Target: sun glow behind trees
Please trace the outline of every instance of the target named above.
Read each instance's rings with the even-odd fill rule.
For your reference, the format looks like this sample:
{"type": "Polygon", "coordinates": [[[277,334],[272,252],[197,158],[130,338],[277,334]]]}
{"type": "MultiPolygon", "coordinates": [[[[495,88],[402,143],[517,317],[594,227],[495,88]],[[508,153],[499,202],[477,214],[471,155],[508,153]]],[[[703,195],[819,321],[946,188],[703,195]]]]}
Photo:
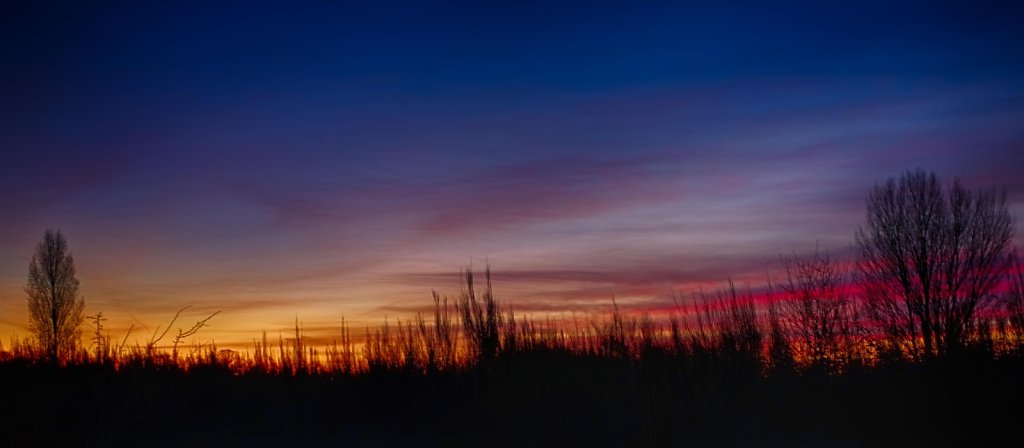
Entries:
{"type": "MultiPolygon", "coordinates": [[[[279,330],[275,357],[265,329],[262,337],[239,344],[219,343],[221,348],[231,347],[230,362],[243,365],[296,369],[330,366],[352,372],[378,367],[429,370],[492,360],[500,353],[513,353],[525,347],[538,346],[579,353],[600,353],[629,358],[651,350],[693,350],[693,344],[723,347],[742,342],[746,348],[728,349],[755,353],[769,365],[780,362],[771,356],[791,356],[799,363],[838,369],[851,362],[870,363],[880,354],[916,357],[918,336],[924,337],[925,356],[932,356],[927,332],[904,328],[899,316],[917,312],[910,298],[903,309],[895,296],[882,308],[878,287],[890,277],[910,269],[873,262],[892,258],[881,249],[898,254],[936,251],[940,256],[920,255],[912,267],[919,279],[931,269],[956,270],[939,279],[958,287],[967,283],[971,302],[995,303],[990,294],[1007,272],[1014,226],[1004,197],[988,191],[973,193],[954,181],[946,199],[935,177],[919,171],[903,174],[898,197],[894,179],[868,196],[868,230],[860,230],[856,239],[862,250],[855,282],[845,262],[834,261],[827,253],[782,259],[786,275],[768,286],[759,301],[749,285],[743,291],[730,279],[728,288],[716,293],[694,292],[688,307],[673,290],[671,306],[653,301],[613,301],[610,315],[589,308],[585,317],[525,309],[512,301],[500,305],[494,294],[489,264],[485,273],[486,284],[478,298],[472,267],[460,272],[461,291],[455,300],[433,292],[433,305],[393,307],[406,313],[380,326],[367,325],[353,336],[353,322],[343,320],[324,334],[307,335],[308,328],[296,315],[290,340],[279,330]],[[908,239],[916,249],[885,243],[886,239],[908,239]],[[972,279],[978,265],[985,268],[985,279],[972,279]],[[915,231],[934,237],[918,241],[915,231]],[[952,248],[941,245],[946,240],[957,242],[952,248]],[[624,320],[620,305],[632,316],[624,320]],[[689,349],[680,344],[685,337],[690,341],[689,349]]],[[[99,311],[92,317],[95,329],[91,347],[71,355],[71,345],[61,351],[63,358],[87,359],[91,350],[95,361],[127,359],[160,359],[167,356],[159,345],[186,307],[178,311],[165,327],[139,328],[140,333],[151,332],[148,342],[128,344],[133,325],[120,338],[101,327],[108,319],[99,311]]],[[[958,320],[934,331],[942,332],[944,345],[937,350],[940,355],[963,344],[993,339],[992,330],[997,330],[1002,349],[1013,346],[1007,335],[1019,331],[1014,323],[1013,282],[1009,282],[1005,307],[1011,318],[1009,328],[1002,313],[979,314],[981,307],[957,308],[958,320]]],[[[178,348],[191,342],[192,348],[179,362],[195,363],[200,353],[218,354],[214,335],[195,336],[221,312],[216,310],[187,329],[178,328],[169,349],[172,363],[179,363],[178,348]]],[[[48,233],[43,240],[64,244],[44,254],[42,242],[30,268],[30,279],[41,279],[37,261],[58,260],[67,250],[65,241],[48,233]]],[[[950,301],[926,284],[923,289],[936,304],[950,301]]],[[[77,297],[77,284],[69,256],[65,267],[77,297]]],[[[14,340],[12,346],[23,353],[33,352],[25,343],[14,340]]],[[[38,288],[25,290],[40,303],[38,288]]],[[[50,344],[50,358],[58,356],[50,344]]]]}

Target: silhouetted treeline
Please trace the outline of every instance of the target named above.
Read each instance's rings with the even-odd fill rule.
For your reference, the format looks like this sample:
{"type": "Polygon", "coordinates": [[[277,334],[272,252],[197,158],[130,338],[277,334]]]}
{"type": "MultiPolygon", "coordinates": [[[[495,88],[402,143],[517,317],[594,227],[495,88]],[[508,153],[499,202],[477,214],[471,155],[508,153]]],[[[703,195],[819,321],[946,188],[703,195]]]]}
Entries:
{"type": "Polygon", "coordinates": [[[184,348],[183,338],[195,335],[216,313],[179,332],[165,351],[158,346],[167,330],[142,345],[109,340],[102,330],[102,312],[90,317],[94,327],[92,346],[75,349],[39,330],[41,343],[16,342],[0,354],[0,380],[6,387],[1,400],[8,411],[0,421],[0,446],[110,445],[365,446],[681,446],[1020,446],[1019,412],[1024,374],[1024,274],[1011,247],[1014,226],[1003,191],[969,191],[956,182],[944,189],[935,176],[917,170],[875,188],[868,197],[866,220],[856,235],[857,259],[846,265],[816,251],[812,256],[783,258],[784,277],[772,281],[762,299],[730,281],[722,290],[675,297],[673,308],[655,313],[623,311],[613,300],[611,312],[582,319],[533,318],[516,314],[495,299],[489,267],[481,287],[471,270],[464,271],[462,291],[453,299],[433,293],[434,313],[390,322],[356,335],[343,320],[338,336],[327,346],[307,346],[298,319],[292,336],[269,341],[265,333],[246,351],[218,350],[213,341],[184,348]]]}
{"type": "Polygon", "coordinates": [[[977,318],[962,349],[941,358],[921,359],[878,351],[886,345],[862,327],[854,307],[816,310],[799,307],[801,268],[829,273],[829,259],[818,257],[790,263],[791,281],[778,287],[783,296],[759,307],[750,291],[730,284],[724,290],[677,298],[678,307],[665,318],[623,312],[617,306],[606,316],[574,321],[534,320],[515,315],[496,300],[487,274],[482,292],[467,270],[462,293],[454,301],[434,294],[435,313],[367,330],[365,345],[355,342],[347,325],[330,347],[305,347],[298,322],[293,337],[270,342],[263,335],[249,353],[218,350],[213,343],[173,352],[113,343],[104,351],[83,351],[60,367],[33,346],[15,344],[0,363],[6,411],[0,434],[2,446],[50,446],[62,444],[179,446],[189,444],[251,446],[302,444],[353,446],[518,446],[562,444],[608,446],[667,445],[726,446],[774,446],[1017,445],[1016,414],[995,411],[1003,404],[1022,402],[1020,379],[1024,371],[1024,342],[1019,318],[1020,278],[1005,294],[1006,313],[977,318]]]}

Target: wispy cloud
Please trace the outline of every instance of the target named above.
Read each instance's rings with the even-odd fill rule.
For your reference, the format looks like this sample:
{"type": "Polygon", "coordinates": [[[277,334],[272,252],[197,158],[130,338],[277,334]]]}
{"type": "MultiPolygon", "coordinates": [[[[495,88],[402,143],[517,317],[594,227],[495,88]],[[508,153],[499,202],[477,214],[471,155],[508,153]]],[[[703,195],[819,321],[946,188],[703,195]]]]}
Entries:
{"type": "MultiPolygon", "coordinates": [[[[691,8],[652,15],[650,10],[552,11],[491,23],[454,21],[437,28],[398,18],[376,27],[338,27],[332,13],[281,12],[310,28],[277,32],[265,52],[239,52],[219,21],[200,17],[193,22],[202,39],[179,39],[177,25],[165,22],[108,35],[114,15],[68,26],[4,28],[11,42],[23,42],[0,84],[0,147],[4,148],[0,172],[0,332],[25,319],[22,291],[26,264],[44,228],[59,227],[69,236],[90,310],[103,309],[117,327],[134,320],[157,323],[182,305],[224,310],[219,326],[253,332],[301,317],[319,330],[318,315],[347,315],[361,323],[430,306],[430,288],[455,295],[459,266],[493,262],[497,293],[523,311],[560,312],[604,305],[614,296],[625,306],[659,306],[677,289],[685,291],[734,279],[755,284],[777,265],[777,255],[821,247],[844,255],[863,214],[863,198],[874,184],[918,166],[975,187],[1006,186],[1014,213],[1024,211],[1023,65],[1019,46],[1010,45],[1020,13],[902,9],[881,14],[859,5],[819,17],[802,8],[764,21],[762,12],[691,8]]],[[[266,31],[241,26],[232,37],[266,39],[266,31]]]]}

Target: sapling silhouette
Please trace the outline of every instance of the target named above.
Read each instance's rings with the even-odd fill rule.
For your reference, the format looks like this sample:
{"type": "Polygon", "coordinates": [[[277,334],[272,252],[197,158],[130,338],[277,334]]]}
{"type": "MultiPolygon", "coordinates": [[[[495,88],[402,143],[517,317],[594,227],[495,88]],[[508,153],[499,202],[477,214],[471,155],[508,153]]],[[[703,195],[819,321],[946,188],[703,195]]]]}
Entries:
{"type": "Polygon", "coordinates": [[[97,362],[104,363],[108,361],[109,349],[108,336],[103,335],[103,322],[107,320],[103,315],[102,310],[95,315],[85,317],[93,321],[94,333],[92,340],[95,347],[94,358],[97,362]]]}

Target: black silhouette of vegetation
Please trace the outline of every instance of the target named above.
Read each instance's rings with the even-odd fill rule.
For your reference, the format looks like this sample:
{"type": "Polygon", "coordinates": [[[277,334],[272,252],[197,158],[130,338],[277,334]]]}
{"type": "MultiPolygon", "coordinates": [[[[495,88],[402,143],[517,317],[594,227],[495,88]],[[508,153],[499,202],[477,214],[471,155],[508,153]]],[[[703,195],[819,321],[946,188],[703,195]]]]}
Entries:
{"type": "Polygon", "coordinates": [[[995,190],[972,192],[956,181],[945,191],[935,175],[920,170],[905,173],[898,182],[892,178],[883,186],[877,186],[867,199],[866,224],[857,231],[856,240],[860,253],[858,265],[864,288],[864,301],[873,318],[883,326],[891,345],[909,344],[902,352],[915,357],[941,356],[962,346],[975,323],[974,316],[994,298],[993,291],[1012,263],[1011,247],[1014,230],[1012,217],[1007,208],[1005,192],[995,190]]]}
{"type": "MultiPolygon", "coordinates": [[[[64,354],[58,364],[37,341],[13,341],[0,358],[0,380],[8,386],[2,402],[11,410],[0,422],[0,446],[75,444],[149,446],[552,446],[1019,446],[1019,413],[996,410],[1021,403],[1024,368],[1024,278],[1019,266],[970,258],[971,269],[949,261],[954,254],[971,254],[963,248],[931,258],[944,273],[927,300],[940,303],[932,313],[949,312],[931,326],[933,344],[927,347],[920,317],[900,295],[888,305],[902,307],[903,321],[878,309],[879,291],[873,281],[890,280],[869,261],[882,254],[871,238],[886,231],[869,222],[857,238],[862,251],[855,276],[847,275],[846,266],[824,253],[783,258],[784,277],[768,287],[771,298],[759,303],[753,288],[729,281],[721,290],[676,294],[674,306],[666,314],[648,314],[613,301],[609,313],[563,319],[518,317],[495,297],[488,267],[482,292],[470,268],[462,272],[462,290],[454,301],[433,291],[433,315],[388,321],[356,338],[343,317],[336,339],[326,346],[308,346],[297,318],[292,337],[271,343],[264,332],[248,351],[219,350],[212,341],[193,341],[190,350],[178,350],[185,337],[195,336],[216,312],[183,331],[167,349],[156,344],[184,310],[146,344],[111,343],[103,331],[103,313],[93,315],[93,344],[64,354]],[[996,280],[963,279],[957,274],[979,270],[996,280]],[[963,309],[971,301],[988,303],[984,311],[963,309]],[[958,277],[969,286],[952,290],[947,283],[958,277]],[[984,297],[955,296],[952,291],[984,292],[984,297]]],[[[971,232],[981,232],[1005,212],[1005,201],[959,191],[955,183],[951,194],[975,205],[957,209],[975,214],[971,232]]],[[[999,235],[973,236],[990,242],[985,254],[1000,260],[1013,256],[999,235]]],[[[889,194],[886,186],[868,197],[869,221],[879,194],[889,194]]],[[[918,182],[921,172],[906,174],[905,182],[918,182]]]]}
{"type": "Polygon", "coordinates": [[[863,328],[860,312],[850,290],[851,284],[843,267],[828,255],[816,251],[810,258],[802,259],[796,256],[784,259],[785,279],[776,285],[779,309],[773,311],[772,336],[780,344],[774,357],[795,356],[805,364],[833,372],[852,362],[866,357],[863,353],[867,335],[863,328]]]}
{"type": "Polygon", "coordinates": [[[84,301],[78,294],[79,282],[77,278],[73,259],[64,236],[58,231],[47,229],[30,262],[28,280],[25,290],[27,295],[30,320],[30,329],[38,342],[52,360],[62,359],[76,350],[80,334],[80,329],[84,316],[84,301]]]}

